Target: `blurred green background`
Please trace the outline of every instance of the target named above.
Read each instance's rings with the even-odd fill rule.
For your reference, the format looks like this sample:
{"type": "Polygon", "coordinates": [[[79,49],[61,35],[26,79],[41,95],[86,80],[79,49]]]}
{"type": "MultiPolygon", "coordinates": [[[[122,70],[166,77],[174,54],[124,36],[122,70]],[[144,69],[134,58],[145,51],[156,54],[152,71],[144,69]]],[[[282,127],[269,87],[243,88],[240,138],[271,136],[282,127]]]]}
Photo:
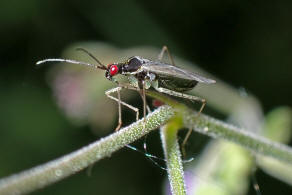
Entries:
{"type": "MultiPolygon", "coordinates": [[[[57,104],[52,91],[47,82],[46,75],[51,66],[36,69],[35,62],[41,59],[51,57],[60,57],[65,48],[78,42],[101,41],[120,48],[127,48],[135,46],[149,46],[160,48],[166,44],[173,54],[198,64],[207,71],[237,88],[243,87],[259,99],[265,112],[282,105],[292,106],[291,80],[292,76],[292,1],[232,1],[228,0],[214,1],[207,0],[185,1],[173,1],[95,0],[72,1],[56,0],[25,0],[0,0],[0,7],[0,134],[0,178],[51,160],[88,144],[111,132],[105,131],[96,134],[88,125],[77,125],[72,123],[57,104]]],[[[110,158],[102,160],[94,166],[90,177],[84,171],[56,184],[34,193],[35,194],[117,194],[162,194],[165,171],[155,167],[144,156],[129,150],[125,149],[116,153],[110,158]]],[[[291,194],[291,187],[259,170],[256,175],[263,194],[291,194]]],[[[148,144],[155,153],[161,153],[159,137],[154,136],[148,139],[148,144]]],[[[203,145],[198,140],[194,146],[199,148],[203,145]]],[[[114,129],[116,123],[114,118],[113,123],[110,129],[114,129]]],[[[251,186],[248,193],[255,194],[251,186]]],[[[202,140],[206,141],[206,137],[198,135],[202,140]]],[[[134,117],[126,120],[131,121],[134,117]]]]}

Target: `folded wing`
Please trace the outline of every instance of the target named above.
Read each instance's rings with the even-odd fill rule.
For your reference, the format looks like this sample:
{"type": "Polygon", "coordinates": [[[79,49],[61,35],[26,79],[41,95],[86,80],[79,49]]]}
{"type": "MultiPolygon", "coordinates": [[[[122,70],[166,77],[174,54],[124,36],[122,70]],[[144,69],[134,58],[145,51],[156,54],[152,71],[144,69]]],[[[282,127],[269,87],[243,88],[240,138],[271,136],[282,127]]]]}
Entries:
{"type": "Polygon", "coordinates": [[[202,76],[187,70],[168,64],[163,63],[159,62],[153,62],[149,63],[143,64],[141,68],[146,71],[147,71],[161,75],[167,76],[180,78],[190,80],[194,80],[201,83],[212,84],[210,83],[215,83],[216,81],[202,76]]]}

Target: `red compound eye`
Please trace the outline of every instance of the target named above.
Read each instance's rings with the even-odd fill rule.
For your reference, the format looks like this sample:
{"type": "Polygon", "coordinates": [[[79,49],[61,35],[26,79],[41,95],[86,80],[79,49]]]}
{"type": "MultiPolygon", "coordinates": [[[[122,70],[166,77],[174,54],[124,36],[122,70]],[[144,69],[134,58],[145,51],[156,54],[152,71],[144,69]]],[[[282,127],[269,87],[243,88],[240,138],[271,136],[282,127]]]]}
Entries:
{"type": "Polygon", "coordinates": [[[111,65],[110,68],[109,72],[111,76],[113,76],[117,74],[118,73],[118,69],[117,65],[111,65]]]}

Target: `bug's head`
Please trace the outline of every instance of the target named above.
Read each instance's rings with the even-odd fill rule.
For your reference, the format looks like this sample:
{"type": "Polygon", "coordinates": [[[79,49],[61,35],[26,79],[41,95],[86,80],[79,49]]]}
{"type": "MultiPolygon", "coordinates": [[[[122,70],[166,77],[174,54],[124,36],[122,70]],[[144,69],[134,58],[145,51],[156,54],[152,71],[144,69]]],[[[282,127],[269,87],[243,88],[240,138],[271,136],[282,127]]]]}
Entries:
{"type": "Polygon", "coordinates": [[[108,64],[107,67],[105,75],[107,79],[112,80],[113,80],[113,77],[118,74],[123,74],[123,75],[131,73],[136,71],[140,68],[143,63],[145,63],[141,58],[137,56],[133,56],[124,62],[118,63],[108,64]]]}
{"type": "Polygon", "coordinates": [[[113,76],[117,75],[117,74],[121,73],[121,65],[119,64],[113,63],[115,64],[108,64],[107,69],[105,73],[105,77],[110,80],[112,81],[113,80],[113,76]]]}

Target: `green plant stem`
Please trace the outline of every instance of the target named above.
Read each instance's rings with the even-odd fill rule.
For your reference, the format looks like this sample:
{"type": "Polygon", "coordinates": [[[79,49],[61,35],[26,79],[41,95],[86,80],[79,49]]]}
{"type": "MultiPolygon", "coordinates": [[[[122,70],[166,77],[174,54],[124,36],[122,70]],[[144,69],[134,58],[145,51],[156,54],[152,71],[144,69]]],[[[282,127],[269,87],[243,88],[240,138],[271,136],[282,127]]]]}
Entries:
{"type": "Polygon", "coordinates": [[[234,126],[204,115],[202,113],[198,118],[195,112],[190,110],[185,106],[157,93],[149,94],[150,95],[161,100],[166,100],[166,102],[175,107],[163,106],[147,116],[147,122],[144,130],[143,119],[111,135],[72,153],[50,162],[20,173],[0,180],[0,194],[17,194],[30,192],[56,182],[85,168],[101,159],[109,156],[114,152],[128,144],[138,139],[152,130],[158,128],[164,124],[177,112],[181,115],[184,121],[184,126],[188,127],[192,127],[199,132],[215,138],[222,138],[226,140],[234,142],[244,147],[257,154],[261,154],[265,156],[270,157],[292,164],[292,149],[289,147],[269,140],[247,131],[234,126]]]}
{"type": "Polygon", "coordinates": [[[175,119],[173,119],[161,128],[160,135],[161,133],[161,138],[163,145],[164,152],[166,161],[167,170],[169,181],[170,181],[171,191],[173,195],[182,195],[186,194],[186,189],[184,179],[184,173],[182,163],[181,155],[178,142],[177,139],[177,132],[181,129],[182,125],[180,121],[182,121],[180,117],[175,117],[175,119]]]}
{"type": "Polygon", "coordinates": [[[158,128],[170,119],[174,114],[173,110],[168,106],[163,106],[147,116],[146,124],[144,129],[144,120],[141,120],[112,134],[76,151],[50,162],[8,177],[0,180],[0,194],[19,194],[28,193],[41,188],[65,178],[85,168],[101,159],[108,157],[114,152],[128,144],[140,138],[151,131],[158,128]]]}
{"type": "Polygon", "coordinates": [[[250,131],[245,130],[223,122],[213,118],[207,116],[202,114],[196,118],[197,112],[187,111],[184,114],[185,126],[192,127],[196,131],[214,138],[218,138],[233,142],[247,149],[256,154],[260,154],[265,156],[274,158],[278,160],[292,164],[292,148],[280,143],[274,142],[259,135],[255,134],[250,131]]]}
{"type": "Polygon", "coordinates": [[[260,154],[268,157],[272,157],[278,160],[292,164],[292,148],[282,144],[272,141],[252,132],[252,130],[247,130],[236,127],[232,125],[202,114],[201,113],[198,117],[197,112],[193,111],[184,105],[172,99],[157,92],[152,91],[148,91],[147,94],[152,97],[164,102],[165,102],[175,108],[175,110],[181,114],[184,121],[184,126],[187,128],[191,128],[200,133],[205,134],[211,137],[219,139],[224,139],[235,143],[240,145],[256,154],[260,154]]]}

